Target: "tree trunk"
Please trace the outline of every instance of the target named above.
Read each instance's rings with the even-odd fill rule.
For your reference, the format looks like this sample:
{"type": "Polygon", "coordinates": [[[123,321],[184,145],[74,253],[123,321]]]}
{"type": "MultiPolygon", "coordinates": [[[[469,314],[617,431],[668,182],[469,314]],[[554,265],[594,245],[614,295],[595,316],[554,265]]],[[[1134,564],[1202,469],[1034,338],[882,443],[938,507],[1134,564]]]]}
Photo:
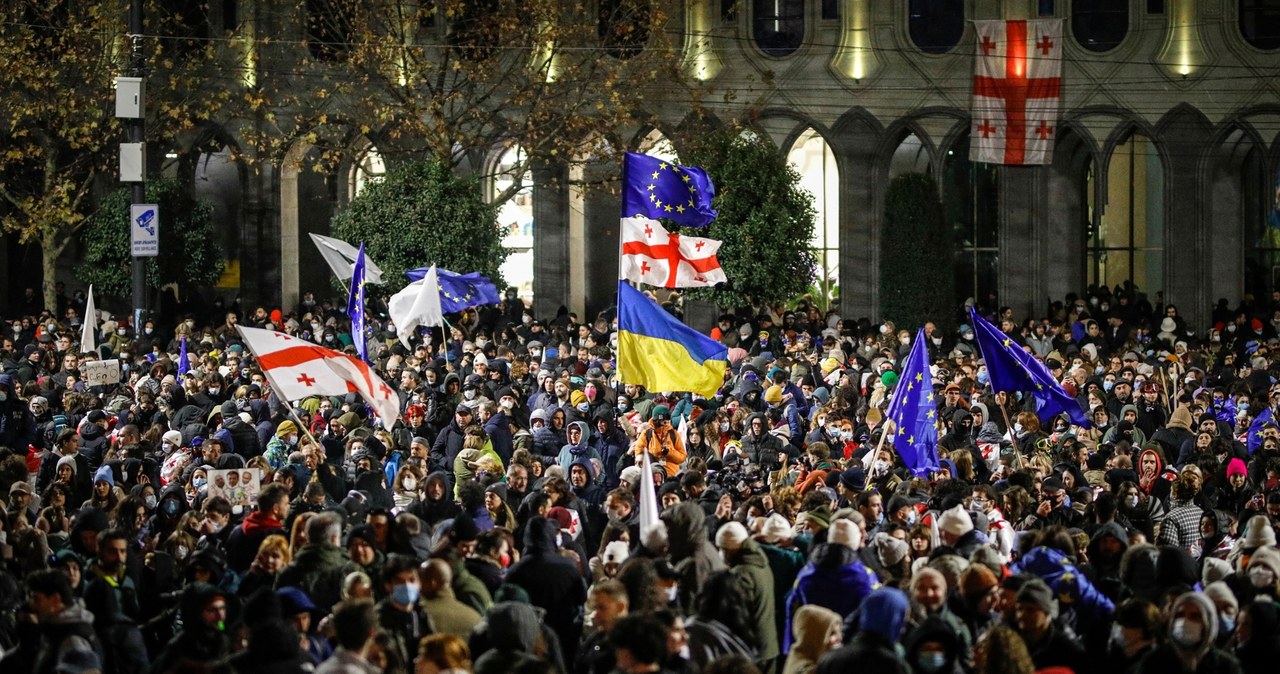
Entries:
{"type": "MultiPolygon", "coordinates": [[[[43,279],[42,290],[44,305],[50,312],[56,314],[57,302],[56,296],[57,268],[58,259],[65,248],[68,240],[58,241],[55,233],[46,230],[40,235],[42,262],[42,271],[43,279]]],[[[63,316],[55,316],[58,320],[62,320],[63,316]]]]}

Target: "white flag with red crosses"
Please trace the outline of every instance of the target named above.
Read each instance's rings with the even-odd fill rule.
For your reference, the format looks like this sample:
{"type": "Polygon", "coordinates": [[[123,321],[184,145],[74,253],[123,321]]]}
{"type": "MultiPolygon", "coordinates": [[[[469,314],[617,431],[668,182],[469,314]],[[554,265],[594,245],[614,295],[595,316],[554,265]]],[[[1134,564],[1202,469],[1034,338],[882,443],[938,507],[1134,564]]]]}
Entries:
{"type": "Polygon", "coordinates": [[[977,43],[972,105],[970,160],[978,162],[1015,165],[1038,165],[1051,163],[1060,104],[1062,80],[1062,19],[974,21],[977,43]]]}
{"type": "Polygon", "coordinates": [[[716,254],[722,242],[706,238],[682,236],[668,232],[658,221],[639,216],[621,218],[620,279],[666,288],[707,287],[727,282],[727,278],[719,262],[716,254]]]}
{"type": "Polygon", "coordinates": [[[259,367],[270,383],[277,396],[283,401],[295,401],[316,395],[331,395],[342,396],[354,392],[362,395],[387,430],[392,428],[399,414],[400,404],[398,394],[381,379],[368,365],[359,359],[280,332],[237,326],[247,347],[255,355],[259,367]]]}

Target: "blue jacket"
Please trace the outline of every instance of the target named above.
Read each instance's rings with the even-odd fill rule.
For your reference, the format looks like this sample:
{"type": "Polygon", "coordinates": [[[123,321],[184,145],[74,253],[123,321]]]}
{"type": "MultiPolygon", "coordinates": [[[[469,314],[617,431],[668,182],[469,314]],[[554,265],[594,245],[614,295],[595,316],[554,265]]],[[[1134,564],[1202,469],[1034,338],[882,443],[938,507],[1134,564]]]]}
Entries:
{"type": "MultiPolygon", "coordinates": [[[[860,607],[862,601],[880,586],[875,574],[851,552],[848,557],[851,561],[843,565],[818,567],[812,560],[800,570],[787,602],[784,650],[789,652],[792,630],[792,618],[799,607],[810,604],[827,608],[846,618],[860,607]]],[[[815,550],[814,558],[820,557],[824,551],[815,550]]],[[[828,548],[837,544],[826,544],[828,548]]]]}
{"type": "Polygon", "coordinates": [[[1114,608],[1114,603],[1095,587],[1082,572],[1077,569],[1069,558],[1058,550],[1042,546],[1034,548],[1009,567],[1011,574],[1027,573],[1038,577],[1048,585],[1064,608],[1073,608],[1079,625],[1104,624],[1110,621],[1114,608]]]}

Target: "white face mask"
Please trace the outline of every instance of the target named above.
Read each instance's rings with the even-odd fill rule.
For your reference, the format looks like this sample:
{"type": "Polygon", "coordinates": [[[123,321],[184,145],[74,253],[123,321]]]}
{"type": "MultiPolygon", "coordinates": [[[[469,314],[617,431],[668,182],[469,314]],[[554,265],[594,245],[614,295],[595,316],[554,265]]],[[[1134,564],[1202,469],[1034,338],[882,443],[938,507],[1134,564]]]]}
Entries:
{"type": "Polygon", "coordinates": [[[1174,621],[1171,636],[1175,642],[1184,647],[1194,646],[1200,643],[1203,637],[1203,625],[1195,622],[1191,622],[1184,618],[1179,618],[1174,621]]]}
{"type": "Polygon", "coordinates": [[[1275,581],[1275,575],[1271,570],[1261,566],[1255,566],[1247,572],[1251,583],[1258,588],[1262,588],[1274,585],[1275,581]]]}
{"type": "Polygon", "coordinates": [[[411,477],[406,477],[402,482],[403,487],[405,490],[412,491],[416,489],[417,485],[416,479],[411,477]]]}
{"type": "Polygon", "coordinates": [[[514,406],[514,401],[505,398],[499,402],[502,409],[507,410],[511,410],[514,406]]]}
{"type": "Polygon", "coordinates": [[[1136,508],[1139,503],[1139,497],[1135,495],[1131,495],[1126,497],[1125,501],[1126,505],[1130,508],[1136,508]]]}
{"type": "Polygon", "coordinates": [[[483,339],[479,339],[474,343],[478,349],[484,349],[487,345],[488,341],[483,339]]]}

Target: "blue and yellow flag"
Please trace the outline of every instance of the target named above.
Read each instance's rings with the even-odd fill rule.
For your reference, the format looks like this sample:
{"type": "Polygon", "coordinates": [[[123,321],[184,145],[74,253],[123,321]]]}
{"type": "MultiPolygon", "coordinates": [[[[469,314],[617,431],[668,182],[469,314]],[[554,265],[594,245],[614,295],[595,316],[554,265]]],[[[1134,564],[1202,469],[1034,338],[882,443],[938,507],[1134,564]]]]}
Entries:
{"type": "Polygon", "coordinates": [[[645,386],[648,390],[670,392],[692,392],[708,397],[713,397],[723,383],[728,364],[727,347],[683,324],[639,291],[625,282],[619,282],[618,299],[618,357],[617,372],[622,383],[645,386]]]}
{"type": "Polygon", "coordinates": [[[894,424],[894,434],[888,438],[896,451],[913,474],[921,476],[939,468],[939,460],[936,447],[938,439],[937,425],[937,402],[932,382],[926,336],[921,328],[916,337],[912,349],[905,362],[903,371],[894,391],[886,415],[894,424]]]}
{"type": "Polygon", "coordinates": [[[709,225],[718,214],[711,206],[715,191],[714,185],[702,168],[682,166],[643,154],[627,152],[624,159],[623,174],[622,217],[643,216],[656,219],[665,218],[683,226],[698,227],[709,225]]]}
{"type": "Polygon", "coordinates": [[[1078,402],[1066,392],[1044,365],[970,307],[969,311],[978,347],[989,371],[992,390],[996,392],[1029,391],[1038,402],[1037,414],[1043,421],[1065,412],[1074,424],[1088,429],[1091,425],[1078,402]]]}
{"type": "Polygon", "coordinates": [[[365,249],[362,241],[352,271],[347,310],[347,314],[351,321],[351,336],[360,359],[369,363],[365,324],[365,314],[366,298],[365,293],[366,281],[365,277],[366,267],[365,249]]]}

